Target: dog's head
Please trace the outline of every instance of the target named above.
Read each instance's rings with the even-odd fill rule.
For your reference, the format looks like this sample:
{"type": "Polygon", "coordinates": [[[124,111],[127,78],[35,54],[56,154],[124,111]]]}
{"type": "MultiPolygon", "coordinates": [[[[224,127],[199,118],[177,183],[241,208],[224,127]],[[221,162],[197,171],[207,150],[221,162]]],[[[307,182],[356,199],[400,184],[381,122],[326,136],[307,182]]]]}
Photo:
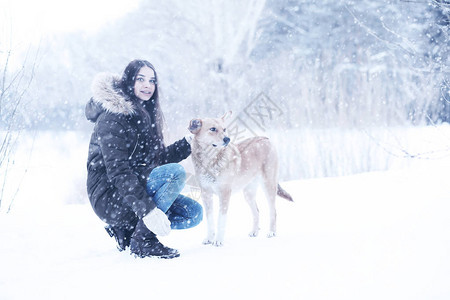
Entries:
{"type": "Polygon", "coordinates": [[[229,111],[219,118],[194,119],[190,121],[189,130],[194,135],[194,139],[196,139],[200,144],[209,145],[216,147],[220,146],[223,147],[227,146],[231,139],[226,135],[225,121],[231,116],[232,112],[229,111]]]}

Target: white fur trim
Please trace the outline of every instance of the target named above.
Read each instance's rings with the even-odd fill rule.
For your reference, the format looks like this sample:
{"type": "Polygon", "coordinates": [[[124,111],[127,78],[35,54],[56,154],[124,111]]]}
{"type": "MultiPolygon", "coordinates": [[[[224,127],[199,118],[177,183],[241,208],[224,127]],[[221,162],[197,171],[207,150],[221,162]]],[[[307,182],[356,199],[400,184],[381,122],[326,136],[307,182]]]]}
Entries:
{"type": "Polygon", "coordinates": [[[108,73],[99,73],[94,79],[92,85],[93,100],[101,105],[106,111],[117,114],[129,115],[133,115],[135,112],[135,108],[132,102],[127,100],[125,95],[121,91],[114,88],[115,83],[119,83],[121,79],[119,75],[112,74],[108,73]]]}

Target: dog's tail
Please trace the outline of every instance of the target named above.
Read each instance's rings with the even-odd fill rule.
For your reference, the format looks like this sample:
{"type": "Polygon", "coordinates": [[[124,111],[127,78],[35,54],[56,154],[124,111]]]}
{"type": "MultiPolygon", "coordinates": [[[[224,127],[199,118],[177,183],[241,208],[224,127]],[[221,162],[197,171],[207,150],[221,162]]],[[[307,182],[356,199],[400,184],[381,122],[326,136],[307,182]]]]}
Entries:
{"type": "Polygon", "coordinates": [[[293,199],[291,195],[287,192],[278,184],[277,187],[277,195],[289,201],[293,202],[293,199]]]}

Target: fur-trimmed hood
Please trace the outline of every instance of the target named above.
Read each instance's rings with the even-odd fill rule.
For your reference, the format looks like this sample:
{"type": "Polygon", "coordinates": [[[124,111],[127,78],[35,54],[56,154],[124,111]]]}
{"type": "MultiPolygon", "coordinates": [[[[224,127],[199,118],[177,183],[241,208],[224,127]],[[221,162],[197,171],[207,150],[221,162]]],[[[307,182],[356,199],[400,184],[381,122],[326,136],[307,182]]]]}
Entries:
{"type": "Polygon", "coordinates": [[[87,119],[92,122],[96,121],[102,112],[108,112],[121,115],[131,115],[135,114],[135,107],[133,103],[118,87],[122,78],[118,75],[109,73],[99,73],[94,79],[91,87],[93,96],[87,104],[85,110],[85,114],[87,119]]]}

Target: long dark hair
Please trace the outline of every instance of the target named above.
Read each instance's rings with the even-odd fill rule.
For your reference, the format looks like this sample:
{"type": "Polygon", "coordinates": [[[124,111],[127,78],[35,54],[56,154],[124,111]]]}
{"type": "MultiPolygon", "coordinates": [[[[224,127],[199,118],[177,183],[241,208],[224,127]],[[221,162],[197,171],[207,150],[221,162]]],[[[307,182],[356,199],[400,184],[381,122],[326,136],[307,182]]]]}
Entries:
{"type": "Polygon", "coordinates": [[[163,132],[163,125],[164,119],[159,100],[158,85],[157,74],[153,65],[149,62],[145,60],[133,60],[128,64],[123,73],[121,81],[121,88],[123,92],[133,103],[141,114],[144,120],[150,124],[150,129],[154,139],[159,140],[162,146],[164,145],[163,132]],[[140,69],[145,66],[151,68],[154,72],[156,81],[155,90],[151,98],[142,104],[136,96],[134,92],[134,88],[136,77],[140,69]]]}

